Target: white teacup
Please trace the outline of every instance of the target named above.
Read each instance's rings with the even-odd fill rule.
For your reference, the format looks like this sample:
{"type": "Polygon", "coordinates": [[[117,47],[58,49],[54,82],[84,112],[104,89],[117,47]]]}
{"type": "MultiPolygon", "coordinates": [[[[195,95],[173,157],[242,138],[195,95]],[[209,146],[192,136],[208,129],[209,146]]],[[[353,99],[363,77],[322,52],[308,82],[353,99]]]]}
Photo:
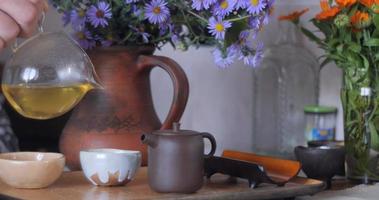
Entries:
{"type": "Polygon", "coordinates": [[[80,151],[80,162],[84,173],[86,177],[89,181],[95,185],[103,186],[107,186],[124,185],[129,182],[133,179],[138,169],[141,165],[141,152],[137,151],[133,151],[116,149],[108,149],[104,148],[102,149],[92,149],[84,150],[80,151]]]}

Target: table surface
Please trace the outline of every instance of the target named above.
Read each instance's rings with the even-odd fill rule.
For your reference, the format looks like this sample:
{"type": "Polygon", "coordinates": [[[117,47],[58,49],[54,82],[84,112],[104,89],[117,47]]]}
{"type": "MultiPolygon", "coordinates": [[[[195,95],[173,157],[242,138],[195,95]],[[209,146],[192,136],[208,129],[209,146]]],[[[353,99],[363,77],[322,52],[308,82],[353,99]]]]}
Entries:
{"type": "Polygon", "coordinates": [[[262,199],[285,198],[313,194],[322,190],[326,186],[323,182],[316,180],[297,177],[292,180],[283,187],[279,187],[267,184],[263,184],[254,189],[248,187],[247,181],[240,179],[236,182],[231,182],[228,176],[217,174],[213,176],[210,180],[205,180],[204,188],[193,194],[189,194],[157,193],[151,190],[147,183],[147,168],[144,167],[139,170],[134,180],[125,186],[113,187],[102,187],[94,186],[86,180],[81,171],[69,172],[64,172],[60,179],[48,188],[40,189],[17,189],[0,182],[0,194],[21,199],[39,200],[50,199],[64,200],[68,199],[72,200],[79,199],[90,200],[97,199],[101,200],[112,199],[180,199],[193,200],[205,199],[209,200],[214,199],[262,199]]]}

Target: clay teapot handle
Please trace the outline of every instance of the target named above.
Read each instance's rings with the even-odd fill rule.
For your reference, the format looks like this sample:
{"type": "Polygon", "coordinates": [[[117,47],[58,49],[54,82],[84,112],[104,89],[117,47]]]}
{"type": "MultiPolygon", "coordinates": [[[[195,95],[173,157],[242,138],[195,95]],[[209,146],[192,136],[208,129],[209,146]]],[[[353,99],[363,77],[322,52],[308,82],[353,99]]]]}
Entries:
{"type": "Polygon", "coordinates": [[[157,66],[163,69],[168,73],[174,84],[174,95],[172,104],[167,117],[163,123],[161,128],[162,130],[167,129],[172,129],[172,124],[179,121],[185,109],[187,103],[189,92],[189,85],[188,80],[184,71],[176,62],[169,58],[161,56],[154,56],[140,55],[138,62],[139,66],[138,67],[142,70],[149,70],[149,72],[155,67],[157,66]]]}

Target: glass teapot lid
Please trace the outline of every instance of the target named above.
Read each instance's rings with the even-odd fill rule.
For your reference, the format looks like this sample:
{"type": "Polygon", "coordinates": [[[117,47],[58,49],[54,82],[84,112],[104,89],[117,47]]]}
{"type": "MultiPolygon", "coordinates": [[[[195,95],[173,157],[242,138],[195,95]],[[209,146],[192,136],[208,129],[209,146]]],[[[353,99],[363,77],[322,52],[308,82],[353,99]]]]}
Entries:
{"type": "Polygon", "coordinates": [[[14,53],[6,64],[3,70],[2,85],[3,92],[6,98],[15,110],[23,116],[36,119],[48,119],[62,115],[75,106],[84,96],[89,90],[101,87],[97,80],[97,76],[94,70],[94,66],[85,52],[78,44],[62,32],[45,33],[40,26],[40,33],[33,37],[27,40],[21,45],[14,49],[14,53]]]}

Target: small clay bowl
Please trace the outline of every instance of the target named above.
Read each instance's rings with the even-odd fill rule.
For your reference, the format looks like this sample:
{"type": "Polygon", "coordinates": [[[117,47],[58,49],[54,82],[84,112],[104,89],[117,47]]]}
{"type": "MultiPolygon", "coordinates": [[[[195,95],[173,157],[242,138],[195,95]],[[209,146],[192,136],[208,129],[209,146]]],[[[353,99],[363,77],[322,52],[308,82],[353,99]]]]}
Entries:
{"type": "Polygon", "coordinates": [[[0,154],[0,177],[2,181],[11,186],[17,188],[30,188],[28,189],[44,188],[50,185],[56,181],[61,175],[63,171],[65,163],[65,158],[63,154],[57,153],[33,152],[13,152],[11,153],[4,153],[0,154]]]}
{"type": "Polygon", "coordinates": [[[326,181],[328,189],[331,185],[331,180],[333,176],[337,175],[341,175],[341,176],[345,175],[344,163],[345,161],[345,151],[343,147],[335,144],[330,144],[329,146],[307,147],[299,146],[295,148],[295,154],[297,159],[302,165],[302,169],[307,176],[307,177],[320,180],[326,181]]]}

